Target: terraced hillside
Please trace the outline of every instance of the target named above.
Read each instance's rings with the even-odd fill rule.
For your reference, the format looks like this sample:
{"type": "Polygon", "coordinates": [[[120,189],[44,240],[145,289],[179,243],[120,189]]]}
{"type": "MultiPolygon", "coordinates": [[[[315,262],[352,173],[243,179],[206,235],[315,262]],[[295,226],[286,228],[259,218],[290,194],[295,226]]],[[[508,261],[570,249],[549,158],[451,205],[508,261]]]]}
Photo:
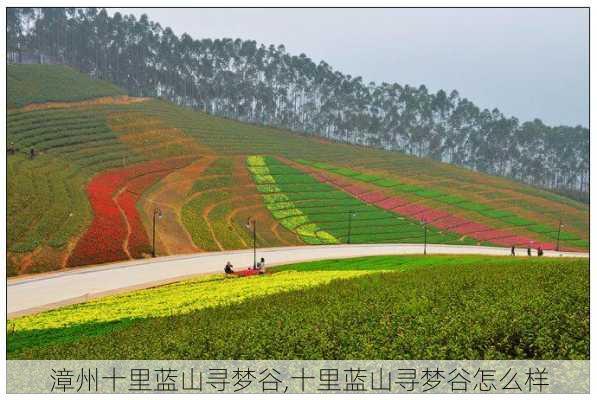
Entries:
{"type": "Polygon", "coordinates": [[[213,161],[203,173],[200,178],[195,180],[188,193],[187,200],[182,209],[182,217],[184,225],[196,246],[207,251],[248,248],[252,246],[252,234],[246,226],[250,218],[258,221],[259,226],[256,233],[258,242],[270,246],[282,246],[297,245],[302,243],[296,235],[284,229],[272,218],[264,207],[246,168],[243,157],[232,156],[219,158],[213,161]]]}
{"type": "Polygon", "coordinates": [[[560,249],[588,247],[588,242],[567,231],[557,233],[558,227],[546,225],[537,221],[544,221],[544,215],[537,213],[525,213],[526,218],[514,213],[502,205],[478,200],[473,196],[466,197],[452,194],[445,190],[420,186],[395,179],[389,179],[381,175],[366,174],[350,168],[333,166],[325,163],[297,160],[302,164],[311,167],[312,171],[325,171],[325,173],[312,172],[320,181],[329,183],[339,188],[369,204],[373,204],[383,209],[418,220],[431,226],[466,237],[478,242],[484,241],[503,246],[540,246],[545,249],[554,249],[553,239],[559,240],[560,249]]]}
{"type": "Polygon", "coordinates": [[[151,253],[153,217],[158,208],[163,218],[157,220],[156,252],[160,255],[252,247],[252,239],[246,221],[256,220],[258,247],[317,243],[343,243],[349,240],[354,243],[383,242],[421,242],[425,231],[420,222],[427,222],[429,242],[555,247],[560,217],[564,226],[560,231],[561,249],[588,249],[588,206],[526,185],[425,159],[349,145],[333,143],[287,131],[229,120],[184,108],[160,100],[126,97],[121,90],[104,82],[92,80],[64,66],[9,66],[7,127],[8,161],[8,275],[15,275],[132,258],[148,257],[151,253]]]}
{"type": "Polygon", "coordinates": [[[319,139],[279,130],[251,125],[212,116],[156,101],[137,104],[132,107],[153,116],[157,116],[209,145],[217,154],[248,155],[269,155],[295,161],[303,160],[309,163],[327,163],[329,168],[338,170],[344,174],[365,175],[364,179],[380,178],[382,187],[387,188],[390,182],[402,183],[401,195],[419,204],[441,209],[446,207],[454,214],[496,228],[509,228],[513,234],[531,238],[533,245],[555,246],[560,218],[563,226],[560,235],[560,240],[569,241],[567,248],[588,249],[588,208],[585,204],[539,189],[502,178],[469,171],[452,165],[390,152],[337,143],[327,143],[319,139]],[[460,198],[468,200],[454,209],[450,203],[459,202],[460,198]]]}

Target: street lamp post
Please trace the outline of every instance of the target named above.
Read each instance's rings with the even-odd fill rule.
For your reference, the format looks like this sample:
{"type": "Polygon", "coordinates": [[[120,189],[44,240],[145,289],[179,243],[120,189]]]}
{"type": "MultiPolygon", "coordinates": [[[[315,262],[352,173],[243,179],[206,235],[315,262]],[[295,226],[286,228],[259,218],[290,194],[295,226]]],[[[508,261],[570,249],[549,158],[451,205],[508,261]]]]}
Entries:
{"type": "Polygon", "coordinates": [[[155,258],[156,256],[156,247],[155,243],[156,233],[156,217],[161,219],[162,217],[162,212],[160,208],[156,208],[154,209],[153,218],[152,241],[152,257],[155,258]]]}
{"type": "Polygon", "coordinates": [[[252,227],[253,239],[253,245],[254,261],[253,268],[256,268],[256,263],[257,265],[256,258],[256,220],[251,217],[249,217],[249,218],[246,225],[247,229],[251,229],[252,227]]]}
{"type": "Polygon", "coordinates": [[[560,243],[560,238],[561,228],[565,226],[562,223],[561,217],[559,220],[558,229],[557,238],[556,251],[559,251],[560,249],[559,245],[560,243]]]}
{"type": "Polygon", "coordinates": [[[428,254],[427,253],[427,223],[426,221],[422,221],[422,223],[424,230],[424,255],[428,254]]]}
{"type": "Polygon", "coordinates": [[[351,242],[351,225],[352,217],[357,215],[351,210],[349,211],[348,212],[348,231],[347,244],[350,244],[351,242]]]}

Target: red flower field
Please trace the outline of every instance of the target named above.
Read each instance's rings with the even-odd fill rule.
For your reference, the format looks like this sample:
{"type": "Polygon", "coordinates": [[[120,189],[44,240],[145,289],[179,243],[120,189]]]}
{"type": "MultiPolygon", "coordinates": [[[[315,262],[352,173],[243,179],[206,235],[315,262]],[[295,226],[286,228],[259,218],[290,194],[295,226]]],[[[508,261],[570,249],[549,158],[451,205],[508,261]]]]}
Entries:
{"type": "Polygon", "coordinates": [[[129,180],[124,188],[115,199],[117,204],[123,212],[128,224],[128,230],[129,234],[126,241],[125,246],[131,258],[142,258],[144,253],[147,254],[151,252],[151,248],[148,236],[144,228],[136,208],[136,204],[143,191],[169,172],[169,170],[154,173],[150,173],[139,176],[129,180]]]}
{"type": "Polygon", "coordinates": [[[89,228],[79,240],[70,255],[67,263],[69,267],[110,262],[143,257],[143,253],[147,253],[151,250],[148,238],[136,208],[136,203],[142,193],[159,179],[176,169],[188,164],[189,158],[174,158],[176,159],[156,160],[123,168],[113,169],[96,175],[87,186],[87,192],[94,214],[94,218],[89,228]]]}

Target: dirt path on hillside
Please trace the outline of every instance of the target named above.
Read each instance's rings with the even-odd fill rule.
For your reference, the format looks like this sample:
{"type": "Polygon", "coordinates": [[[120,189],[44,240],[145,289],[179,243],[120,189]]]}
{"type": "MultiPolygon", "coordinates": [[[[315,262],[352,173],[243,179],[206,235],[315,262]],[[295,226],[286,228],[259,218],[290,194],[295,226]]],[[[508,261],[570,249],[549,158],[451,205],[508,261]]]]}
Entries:
{"type": "Polygon", "coordinates": [[[271,225],[270,229],[273,233],[276,238],[285,246],[295,246],[298,244],[304,244],[300,239],[296,233],[287,229],[282,227],[280,223],[274,220],[274,221],[271,225]],[[284,229],[286,234],[290,234],[294,240],[289,240],[283,237],[279,229],[284,229]]]}
{"type": "MultiPolygon", "coordinates": [[[[228,202],[233,204],[241,200],[251,200],[250,205],[239,207],[234,207],[226,216],[226,222],[228,226],[235,227],[235,232],[237,236],[246,248],[252,246],[252,241],[247,242],[242,235],[237,232],[239,224],[234,222],[234,220],[239,214],[242,215],[242,220],[244,220],[245,214],[249,219],[249,216],[261,222],[269,222],[269,214],[258,201],[261,195],[258,194],[247,196],[237,196],[228,200],[228,202]]],[[[257,236],[259,241],[272,245],[284,244],[285,242],[278,237],[271,229],[271,226],[277,224],[274,219],[273,224],[270,224],[269,231],[266,227],[265,232],[262,227],[258,229],[257,236]],[[272,242],[269,240],[272,236],[280,241],[278,243],[272,242]]]]}
{"type": "Polygon", "coordinates": [[[190,199],[186,196],[193,184],[207,167],[215,160],[214,156],[208,155],[202,157],[197,161],[164,177],[159,183],[140,199],[138,205],[143,215],[143,220],[146,225],[146,230],[151,231],[151,223],[155,207],[160,207],[163,216],[159,221],[156,237],[156,246],[162,255],[193,253],[203,251],[194,244],[191,237],[184,227],[181,217],[181,207],[190,199]]]}
{"type": "MultiPolygon", "coordinates": [[[[233,209],[226,217],[226,221],[229,227],[234,225],[233,220],[234,217],[240,212],[251,210],[258,208],[258,205],[250,205],[252,206],[247,206],[240,208],[233,209]]],[[[237,234],[237,236],[246,248],[250,246],[249,245],[244,239],[242,236],[237,234]]]]}
{"type": "Polygon", "coordinates": [[[16,109],[20,111],[30,111],[50,109],[69,108],[87,107],[101,105],[121,105],[132,104],[146,101],[151,98],[144,97],[114,96],[110,97],[103,97],[81,101],[65,102],[55,102],[35,103],[16,109]]]}
{"type": "Polygon", "coordinates": [[[77,242],[82,234],[80,234],[76,236],[71,238],[66,245],[62,254],[60,258],[60,269],[66,269],[67,267],[67,262],[70,254],[73,250],[75,247],[77,242]]]}
{"type": "MultiPolygon", "coordinates": [[[[220,203],[212,203],[203,209],[201,215],[208,227],[209,231],[213,238],[220,251],[224,249],[217,237],[214,230],[209,218],[209,213],[220,203]]],[[[220,190],[215,190],[218,191],[222,191],[220,190]]]]}
{"type": "Polygon", "coordinates": [[[125,185],[116,192],[112,198],[122,217],[125,223],[127,232],[125,237],[122,243],[123,250],[130,260],[133,258],[130,253],[129,248],[129,239],[131,235],[132,229],[126,214],[122,208],[118,201],[118,197],[127,189],[127,185],[125,185]]]}

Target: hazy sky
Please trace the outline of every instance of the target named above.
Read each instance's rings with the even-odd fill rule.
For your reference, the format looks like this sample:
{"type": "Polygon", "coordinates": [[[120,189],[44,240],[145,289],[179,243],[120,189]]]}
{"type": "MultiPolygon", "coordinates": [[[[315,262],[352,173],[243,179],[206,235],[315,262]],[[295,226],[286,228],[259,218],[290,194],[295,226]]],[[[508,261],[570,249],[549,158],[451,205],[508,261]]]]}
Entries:
{"type": "Polygon", "coordinates": [[[425,84],[431,91],[455,89],[482,108],[499,108],[506,116],[516,116],[522,121],[538,118],[549,124],[588,125],[589,113],[589,9],[155,9],[117,9],[122,13],[140,15],[144,13],[164,27],[170,26],[177,35],[187,33],[196,38],[234,38],[249,39],[266,44],[284,44],[288,52],[295,55],[304,53],[314,61],[324,60],[343,73],[363,77],[364,81],[387,82],[415,85],[425,84]]]}

